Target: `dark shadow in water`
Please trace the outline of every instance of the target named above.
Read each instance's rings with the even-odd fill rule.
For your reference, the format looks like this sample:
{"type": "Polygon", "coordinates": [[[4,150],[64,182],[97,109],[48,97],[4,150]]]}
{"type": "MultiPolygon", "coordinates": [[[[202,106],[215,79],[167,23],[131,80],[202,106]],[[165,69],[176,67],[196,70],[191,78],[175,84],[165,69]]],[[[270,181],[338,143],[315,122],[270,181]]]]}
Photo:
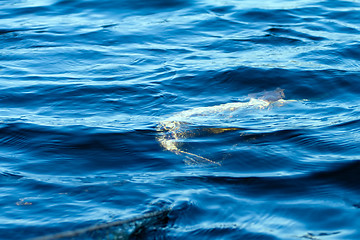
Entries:
{"type": "Polygon", "coordinates": [[[62,232],[41,237],[33,238],[30,240],[45,240],[68,239],[88,239],[89,237],[92,239],[142,239],[146,238],[146,239],[155,237],[155,233],[159,238],[159,233],[156,233],[155,228],[159,230],[161,226],[166,226],[168,219],[168,215],[171,210],[170,208],[166,208],[158,211],[151,212],[129,219],[95,225],[78,229],[62,232]]]}

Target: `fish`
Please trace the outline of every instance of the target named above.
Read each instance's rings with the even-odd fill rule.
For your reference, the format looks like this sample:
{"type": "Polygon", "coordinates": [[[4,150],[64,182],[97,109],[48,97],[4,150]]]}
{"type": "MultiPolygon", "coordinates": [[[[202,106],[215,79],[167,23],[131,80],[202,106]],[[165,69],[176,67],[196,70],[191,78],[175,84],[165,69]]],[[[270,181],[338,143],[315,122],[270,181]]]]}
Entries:
{"type": "Polygon", "coordinates": [[[286,102],[297,101],[295,100],[285,100],[284,89],[278,88],[274,90],[268,91],[264,91],[257,93],[248,94],[248,101],[241,101],[222,104],[213,106],[199,107],[183,111],[166,118],[158,123],[156,129],[159,133],[157,140],[162,148],[167,151],[172,152],[178,155],[184,155],[186,158],[188,163],[197,163],[195,164],[206,163],[221,166],[219,162],[197,154],[188,151],[182,148],[184,140],[198,136],[205,133],[218,134],[230,131],[236,131],[241,130],[241,128],[235,127],[223,127],[211,128],[203,127],[195,129],[192,127],[194,123],[204,121],[207,117],[216,115],[220,116],[226,116],[231,117],[231,113],[241,108],[264,109],[274,106],[283,106],[286,102]]]}

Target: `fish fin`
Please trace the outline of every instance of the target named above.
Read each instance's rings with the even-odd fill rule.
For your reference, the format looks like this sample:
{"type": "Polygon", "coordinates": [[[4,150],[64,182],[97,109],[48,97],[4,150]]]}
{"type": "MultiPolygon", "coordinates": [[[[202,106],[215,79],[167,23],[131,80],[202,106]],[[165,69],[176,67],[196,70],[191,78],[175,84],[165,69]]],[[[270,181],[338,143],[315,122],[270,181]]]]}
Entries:
{"type": "Polygon", "coordinates": [[[198,162],[194,160],[193,157],[198,158],[206,162],[220,166],[221,166],[221,164],[212,160],[209,159],[196,154],[190,153],[182,150],[178,150],[178,152],[184,154],[188,156],[192,161],[196,162],[198,162]]]}

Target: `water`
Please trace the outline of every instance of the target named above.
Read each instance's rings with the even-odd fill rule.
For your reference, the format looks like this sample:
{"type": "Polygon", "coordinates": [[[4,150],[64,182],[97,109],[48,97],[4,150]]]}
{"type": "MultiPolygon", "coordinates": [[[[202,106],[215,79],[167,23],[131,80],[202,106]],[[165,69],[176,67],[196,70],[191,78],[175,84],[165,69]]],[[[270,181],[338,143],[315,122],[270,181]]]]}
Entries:
{"type": "MultiPolygon", "coordinates": [[[[2,239],[26,239],[136,217],[165,208],[172,208],[166,217],[148,222],[139,229],[123,227],[133,239],[360,239],[360,189],[359,185],[360,103],[360,43],[360,0],[266,0],[262,1],[208,0],[186,1],[170,0],[122,1],[64,0],[2,0],[0,11],[0,182],[0,235],[2,239]],[[283,88],[286,98],[297,101],[265,108],[244,108],[231,115],[219,115],[215,118],[198,117],[192,124],[189,135],[177,143],[182,150],[210,159],[219,164],[192,161],[187,155],[166,151],[157,140],[164,132],[158,132],[158,123],[184,110],[248,100],[248,94],[283,88]]],[[[76,238],[108,239],[115,236],[107,231],[76,238]]]]}

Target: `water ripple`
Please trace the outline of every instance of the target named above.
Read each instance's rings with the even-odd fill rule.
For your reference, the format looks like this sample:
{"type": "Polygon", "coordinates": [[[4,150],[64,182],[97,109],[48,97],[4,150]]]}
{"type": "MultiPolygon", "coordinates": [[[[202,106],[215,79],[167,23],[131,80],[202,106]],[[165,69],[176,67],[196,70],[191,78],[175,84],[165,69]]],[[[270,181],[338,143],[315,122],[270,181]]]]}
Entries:
{"type": "Polygon", "coordinates": [[[344,0],[266,0],[262,1],[208,0],[184,1],[174,0],[122,1],[15,0],[2,2],[0,13],[0,175],[2,190],[0,194],[1,215],[0,234],[4,239],[22,239],[66,231],[138,216],[170,205],[171,211],[162,219],[153,218],[149,224],[126,226],[124,230],[108,229],[91,236],[79,236],[78,239],[116,238],[160,239],[164,238],[279,239],[359,239],[359,189],[357,185],[359,166],[359,65],[359,2],[344,0]],[[220,109],[224,104],[237,102],[247,107],[180,119],[175,118],[190,109],[220,109]],[[250,100],[270,93],[275,89],[283,89],[283,102],[272,103],[265,107],[251,107],[250,100]],[[171,119],[182,128],[166,132],[159,127],[167,119],[171,119]],[[162,137],[182,151],[167,151],[158,140],[162,137]],[[190,156],[201,156],[212,161],[195,165],[190,156]],[[192,153],[185,156],[181,152],[192,153]]]}

